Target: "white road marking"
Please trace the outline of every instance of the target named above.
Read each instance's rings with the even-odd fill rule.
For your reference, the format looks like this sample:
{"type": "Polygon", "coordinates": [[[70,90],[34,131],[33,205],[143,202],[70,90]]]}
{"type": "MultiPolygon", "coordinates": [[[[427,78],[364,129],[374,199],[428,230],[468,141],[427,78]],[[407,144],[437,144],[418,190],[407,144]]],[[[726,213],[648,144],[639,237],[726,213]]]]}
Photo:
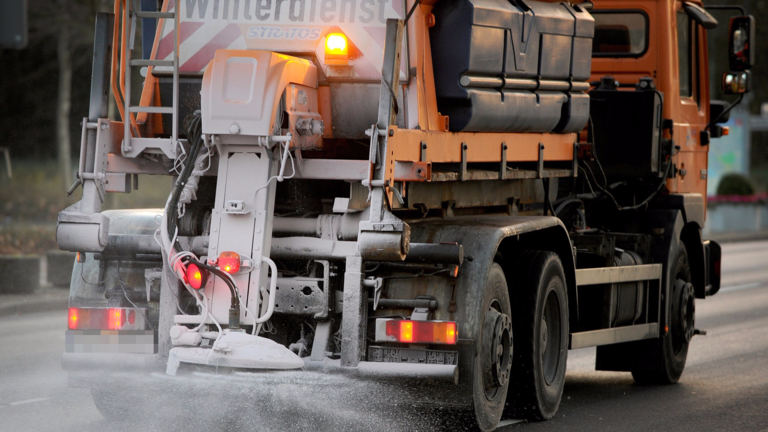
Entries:
{"type": "Polygon", "coordinates": [[[728,292],[741,290],[757,288],[762,286],[763,284],[758,282],[755,282],[751,283],[722,287],[721,292],[728,292]]]}
{"type": "Polygon", "coordinates": [[[14,402],[7,404],[10,406],[15,406],[32,403],[48,400],[51,398],[33,398],[35,399],[31,399],[14,402]]]}

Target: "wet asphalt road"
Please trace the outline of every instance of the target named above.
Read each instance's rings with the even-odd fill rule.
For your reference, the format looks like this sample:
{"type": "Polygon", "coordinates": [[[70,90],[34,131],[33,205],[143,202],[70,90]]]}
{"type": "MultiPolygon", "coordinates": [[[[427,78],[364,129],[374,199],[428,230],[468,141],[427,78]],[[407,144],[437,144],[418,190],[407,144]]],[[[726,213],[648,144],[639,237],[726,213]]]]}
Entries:
{"type": "MultiPolygon", "coordinates": [[[[647,387],[634,384],[630,373],[594,372],[594,349],[570,351],[564,397],[555,420],[539,423],[522,423],[504,426],[500,430],[511,431],[768,431],[768,241],[723,245],[723,289],[715,296],[696,303],[697,328],[707,330],[708,336],[696,336],[692,342],[685,372],[677,386],[647,387]]],[[[119,431],[142,430],[266,430],[257,423],[214,421],[206,424],[190,422],[182,415],[170,423],[125,422],[113,423],[106,421],[98,412],[87,389],[67,388],[67,378],[60,366],[60,356],[63,349],[66,313],[62,311],[0,318],[0,431],[119,431]]],[[[268,428],[272,430],[433,430],[432,422],[403,417],[396,423],[388,423],[385,416],[335,411],[322,414],[326,421],[306,421],[268,428]],[[338,423],[335,419],[344,416],[344,422],[338,423]]]]}

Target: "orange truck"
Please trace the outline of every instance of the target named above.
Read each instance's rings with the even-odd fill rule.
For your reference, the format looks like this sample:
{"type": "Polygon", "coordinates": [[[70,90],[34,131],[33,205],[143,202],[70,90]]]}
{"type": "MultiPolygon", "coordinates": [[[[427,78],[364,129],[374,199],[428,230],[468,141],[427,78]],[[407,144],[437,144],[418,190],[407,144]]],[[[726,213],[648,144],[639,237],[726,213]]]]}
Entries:
{"type": "MultiPolygon", "coordinates": [[[[554,417],[563,394],[568,349],[597,346],[596,370],[627,371],[640,383],[671,384],[680,380],[695,327],[695,303],[719,291],[720,246],[701,237],[706,213],[707,152],[712,139],[722,136],[731,104],[711,100],[706,31],[719,24],[699,1],[608,0],[578,4],[521,0],[166,0],[159,9],[137,10],[133,0],[115,0],[114,12],[97,15],[90,110],[85,119],[77,186],[82,185],[82,200],[59,213],[57,239],[61,249],[79,252],[72,279],[66,350],[61,361],[73,385],[92,386],[95,403],[106,417],[120,416],[134,404],[107,405],[130,380],[113,374],[94,381],[97,371],[164,372],[173,378],[196,370],[268,372],[270,377],[336,373],[360,379],[416,384],[418,401],[472,412],[478,429],[492,431],[503,415],[540,420],[554,417]],[[164,209],[101,211],[106,192],[127,193],[137,188],[140,174],[174,176],[164,209]],[[144,35],[146,58],[136,58],[135,34],[141,25],[144,35]],[[117,104],[119,120],[107,116],[111,99],[117,104]]],[[[729,23],[729,71],[721,77],[725,93],[742,95],[750,89],[755,21],[737,7],[729,23]]]]}

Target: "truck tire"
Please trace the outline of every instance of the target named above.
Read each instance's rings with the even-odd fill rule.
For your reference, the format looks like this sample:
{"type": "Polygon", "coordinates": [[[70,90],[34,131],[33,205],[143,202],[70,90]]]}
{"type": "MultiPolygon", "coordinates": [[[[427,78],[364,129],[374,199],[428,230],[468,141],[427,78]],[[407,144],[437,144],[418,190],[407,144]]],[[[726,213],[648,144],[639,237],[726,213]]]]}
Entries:
{"type": "Polygon", "coordinates": [[[652,356],[657,358],[661,368],[656,370],[633,370],[632,375],[637,384],[673,384],[677,382],[682,374],[686,363],[689,344],[694,333],[695,315],[695,296],[694,289],[691,283],[691,271],[687,251],[684,245],[681,241],[677,248],[670,275],[670,283],[668,288],[669,298],[669,310],[667,322],[669,329],[656,346],[656,353],[652,356]]]}
{"type": "Polygon", "coordinates": [[[479,354],[474,358],[473,385],[473,401],[475,417],[479,429],[484,432],[494,430],[501,418],[505,405],[509,384],[509,375],[512,362],[512,324],[509,292],[504,272],[499,264],[493,263],[490,268],[483,293],[481,308],[478,318],[481,325],[478,337],[480,344],[479,354]]]}
{"type": "Polygon", "coordinates": [[[546,251],[526,251],[512,258],[514,263],[509,274],[516,281],[512,284],[513,306],[514,351],[510,389],[508,396],[509,415],[514,418],[524,418],[532,420],[544,420],[552,418],[557,411],[563,392],[567,358],[569,327],[565,276],[561,261],[555,253],[546,251]]]}

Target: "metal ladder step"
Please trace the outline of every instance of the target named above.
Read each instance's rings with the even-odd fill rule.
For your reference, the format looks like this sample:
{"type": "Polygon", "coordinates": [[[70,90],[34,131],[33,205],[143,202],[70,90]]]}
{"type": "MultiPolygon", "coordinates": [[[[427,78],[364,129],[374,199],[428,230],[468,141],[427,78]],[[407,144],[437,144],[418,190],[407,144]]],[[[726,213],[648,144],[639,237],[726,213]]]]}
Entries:
{"type": "Polygon", "coordinates": [[[140,59],[133,59],[128,63],[132,66],[173,66],[175,63],[171,60],[162,60],[140,59]]]}
{"type": "Polygon", "coordinates": [[[650,280],[660,280],[663,268],[661,264],[642,264],[644,265],[593,268],[576,270],[576,282],[578,287],[582,286],[650,280]]]}
{"type": "Polygon", "coordinates": [[[659,323],[647,323],[627,326],[589,331],[570,333],[569,349],[578,349],[587,347],[607,345],[646,339],[651,339],[659,337],[659,323]]]}
{"type": "Polygon", "coordinates": [[[122,65],[130,65],[124,68],[125,74],[124,101],[124,137],[122,147],[123,156],[135,157],[145,150],[152,152],[160,150],[170,157],[174,156],[178,134],[179,61],[178,43],[179,31],[176,12],[132,11],[132,1],[128,0],[124,3],[123,16],[140,18],[169,19],[173,29],[173,49],[172,60],[150,59],[130,59],[133,46],[133,34],[136,30],[135,20],[130,20],[131,45],[124,48],[122,65]],[[143,66],[150,67],[163,66],[173,68],[173,89],[171,106],[132,106],[130,100],[131,66],[143,66]],[[172,128],[170,139],[147,139],[132,135],[138,132],[132,126],[131,113],[168,114],[172,116],[171,124],[172,128]]]}
{"type": "Polygon", "coordinates": [[[129,112],[136,113],[142,113],[140,112],[148,113],[171,114],[175,113],[173,107],[144,106],[132,106],[129,108],[129,112]]]}
{"type": "Polygon", "coordinates": [[[174,12],[161,12],[141,11],[136,11],[135,14],[138,18],[174,18],[174,12]]]}

